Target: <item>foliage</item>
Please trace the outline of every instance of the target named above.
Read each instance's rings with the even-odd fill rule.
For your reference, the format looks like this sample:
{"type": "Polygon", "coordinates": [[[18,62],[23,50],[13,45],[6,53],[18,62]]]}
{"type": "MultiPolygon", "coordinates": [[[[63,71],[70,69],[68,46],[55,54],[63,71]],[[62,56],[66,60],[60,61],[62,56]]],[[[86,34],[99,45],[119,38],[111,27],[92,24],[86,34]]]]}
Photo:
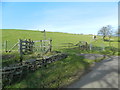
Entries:
{"type": "MultiPolygon", "coordinates": [[[[99,50],[92,50],[94,51],[86,50],[80,50],[80,49],[75,47],[73,48],[71,47],[75,45],[80,41],[85,41],[89,43],[87,44],[91,44],[99,48],[100,47],[102,47],[101,43],[102,45],[103,43],[104,47],[110,46],[108,42],[104,42],[101,38],[101,36],[97,36],[97,37],[96,41],[92,40],[92,35],[88,35],[72,34],[65,33],[51,32],[46,32],[46,37],[47,39],[50,38],[54,41],[52,43],[53,47],[53,51],[55,50],[63,52],[68,54],[69,55],[68,58],[55,62],[50,64],[45,68],[41,68],[34,72],[32,72],[20,82],[18,82],[10,86],[5,87],[8,88],[56,88],[66,85],[70,84],[73,80],[75,80],[77,75],[79,71],[80,73],[79,77],[85,70],[89,68],[89,66],[96,60],[92,60],[86,59],[82,56],[79,56],[75,54],[86,53],[95,53],[109,54],[108,51],[110,52],[113,50],[109,48],[104,49],[106,50],[102,52],[100,52],[99,50]],[[63,43],[69,43],[69,45],[67,44],[66,46],[68,47],[64,47],[63,43]]],[[[19,30],[18,30],[12,30],[2,30],[3,32],[3,36],[2,34],[3,40],[3,44],[5,40],[9,40],[9,44],[8,48],[12,47],[20,38],[23,39],[28,39],[30,38],[34,40],[39,40],[44,39],[43,33],[42,33],[38,31],[19,30]]],[[[115,40],[112,42],[112,47],[117,48],[118,48],[118,46],[117,37],[113,37],[111,38],[115,40]]],[[[35,54],[28,56],[24,56],[26,60],[27,59],[32,58],[36,58],[37,55],[35,54]]],[[[12,61],[16,60],[19,56],[18,54],[18,56],[13,59],[10,60],[12,61]]],[[[49,55],[51,55],[51,53],[46,54],[49,55]]],[[[100,61],[101,59],[97,60],[95,61],[100,61]]],[[[18,48],[14,49],[17,50],[17,49],[18,48]]],[[[40,55],[39,56],[40,58],[40,55]]]]}
{"type": "Polygon", "coordinates": [[[11,65],[12,64],[20,62],[19,61],[19,57],[20,59],[19,53],[17,51],[13,51],[15,52],[9,53],[3,52],[2,55],[2,67],[11,65]]]}
{"type": "Polygon", "coordinates": [[[105,37],[108,36],[110,38],[112,36],[113,30],[112,32],[112,27],[109,25],[105,26],[104,26],[98,31],[98,35],[102,35],[103,36],[103,40],[105,40],[105,37]]]}
{"type": "Polygon", "coordinates": [[[109,52],[109,55],[115,55],[116,52],[118,52],[118,48],[113,47],[111,46],[107,46],[109,47],[105,47],[106,52],[109,52]]]}
{"type": "Polygon", "coordinates": [[[47,65],[47,67],[45,67],[41,68],[36,71],[32,73],[32,72],[20,82],[18,82],[10,86],[6,86],[6,88],[56,88],[68,85],[69,84],[74,80],[75,80],[78,73],[79,72],[81,77],[83,72],[87,69],[92,62],[94,62],[95,61],[90,60],[91,61],[90,63],[89,60],[86,59],[85,60],[83,56],[78,56],[75,54],[79,52],[79,50],[75,51],[74,49],[64,49],[61,51],[66,52],[69,54],[68,58],[64,59],[61,60],[47,65]]]}

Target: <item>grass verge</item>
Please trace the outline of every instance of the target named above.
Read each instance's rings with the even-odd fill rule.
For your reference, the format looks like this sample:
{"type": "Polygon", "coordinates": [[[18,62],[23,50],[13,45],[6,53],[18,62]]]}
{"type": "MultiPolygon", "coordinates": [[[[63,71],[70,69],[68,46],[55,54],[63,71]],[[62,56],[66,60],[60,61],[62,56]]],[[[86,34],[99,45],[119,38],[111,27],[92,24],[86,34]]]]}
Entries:
{"type": "Polygon", "coordinates": [[[68,85],[74,81],[79,77],[77,76],[82,76],[84,72],[86,72],[92,64],[92,63],[96,61],[92,60],[86,59],[82,56],[77,56],[76,53],[79,53],[79,50],[71,49],[65,49],[61,51],[68,53],[66,54],[68,54],[68,58],[57,61],[53,63],[47,65],[47,67],[44,67],[39,69],[34,72],[29,73],[26,77],[24,77],[22,81],[18,82],[15,83],[15,84],[8,86],[4,87],[7,88],[59,88],[64,87],[68,85]]]}

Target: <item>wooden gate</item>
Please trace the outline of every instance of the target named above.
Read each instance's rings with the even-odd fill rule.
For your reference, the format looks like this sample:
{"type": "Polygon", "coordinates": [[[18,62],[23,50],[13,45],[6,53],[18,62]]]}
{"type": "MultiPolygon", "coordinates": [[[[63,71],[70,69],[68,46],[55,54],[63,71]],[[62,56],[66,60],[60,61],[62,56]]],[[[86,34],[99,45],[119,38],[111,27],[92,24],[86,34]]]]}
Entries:
{"type": "Polygon", "coordinates": [[[52,48],[52,40],[51,39],[49,40],[43,40],[33,41],[30,39],[26,40],[28,39],[24,40],[19,39],[19,45],[18,43],[19,47],[20,59],[22,62],[23,56],[23,55],[32,54],[33,52],[37,52],[39,54],[46,54],[47,52],[51,52],[52,48]]]}
{"type": "Polygon", "coordinates": [[[31,39],[26,40],[28,39],[24,40],[19,39],[19,51],[21,55],[24,55],[33,53],[34,43],[31,39]]]}
{"type": "Polygon", "coordinates": [[[79,41],[79,43],[75,45],[78,46],[80,50],[88,50],[89,47],[87,42],[83,41],[79,41]]]}
{"type": "Polygon", "coordinates": [[[52,48],[52,40],[51,39],[49,40],[42,40],[34,41],[35,45],[34,43],[35,51],[35,52],[44,54],[48,52],[51,52],[52,48]]]}

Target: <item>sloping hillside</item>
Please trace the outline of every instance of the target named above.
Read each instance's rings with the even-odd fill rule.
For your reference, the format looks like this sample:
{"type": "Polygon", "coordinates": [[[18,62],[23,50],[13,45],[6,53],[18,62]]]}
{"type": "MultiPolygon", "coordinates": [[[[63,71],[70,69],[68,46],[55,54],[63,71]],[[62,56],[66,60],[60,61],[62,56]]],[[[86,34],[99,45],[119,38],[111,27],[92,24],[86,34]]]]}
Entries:
{"type": "MultiPolygon", "coordinates": [[[[53,43],[53,48],[56,49],[61,48],[58,46],[62,46],[66,44],[64,43],[71,43],[76,44],[80,41],[88,41],[86,42],[94,44],[98,46],[103,46],[104,43],[104,46],[108,46],[109,44],[109,42],[104,42],[102,41],[102,37],[98,36],[97,37],[98,41],[97,39],[97,42],[93,42],[92,40],[92,38],[93,40],[92,35],[85,35],[77,34],[73,34],[58,32],[46,32],[46,37],[47,39],[51,38],[53,40],[52,45],[53,43]]],[[[40,32],[42,31],[25,30],[9,29],[2,29],[2,44],[6,41],[4,40],[8,40],[8,48],[12,47],[18,40],[19,39],[29,39],[36,40],[40,40],[44,39],[44,33],[40,32]]],[[[118,47],[118,42],[112,42],[112,44],[114,47],[118,47]]],[[[117,40],[117,37],[112,37],[113,40],[117,40]]]]}

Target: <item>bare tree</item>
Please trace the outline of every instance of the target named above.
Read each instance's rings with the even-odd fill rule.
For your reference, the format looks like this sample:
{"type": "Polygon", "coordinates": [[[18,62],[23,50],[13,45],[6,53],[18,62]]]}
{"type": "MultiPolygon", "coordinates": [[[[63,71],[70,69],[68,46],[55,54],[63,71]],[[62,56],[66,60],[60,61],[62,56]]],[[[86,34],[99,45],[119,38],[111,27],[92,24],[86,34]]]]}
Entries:
{"type": "Polygon", "coordinates": [[[113,31],[112,26],[109,25],[107,26],[108,32],[107,34],[109,38],[109,42],[111,37],[112,37],[113,33],[113,31]]]}
{"type": "Polygon", "coordinates": [[[103,36],[103,40],[105,40],[105,37],[108,36],[109,37],[109,41],[112,35],[112,26],[110,25],[106,25],[108,26],[104,26],[98,31],[98,35],[102,35],[103,36]]]}

